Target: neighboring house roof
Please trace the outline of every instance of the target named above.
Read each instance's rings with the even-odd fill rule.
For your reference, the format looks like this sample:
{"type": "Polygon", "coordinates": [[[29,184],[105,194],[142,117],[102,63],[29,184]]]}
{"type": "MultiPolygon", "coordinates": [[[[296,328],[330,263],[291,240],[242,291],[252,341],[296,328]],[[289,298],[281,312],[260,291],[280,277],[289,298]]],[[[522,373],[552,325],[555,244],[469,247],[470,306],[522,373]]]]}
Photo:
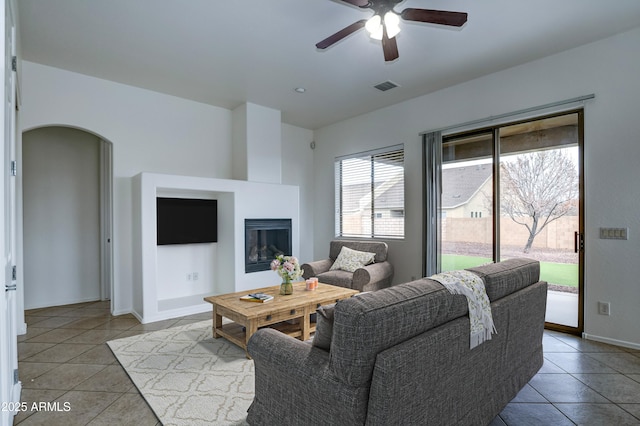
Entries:
{"type": "MultiPolygon", "coordinates": [[[[374,189],[376,210],[381,209],[387,210],[390,209],[404,209],[404,194],[403,173],[400,173],[385,182],[376,184],[374,189]]],[[[371,204],[371,189],[370,184],[366,183],[356,184],[343,187],[343,212],[345,213],[369,209],[371,204]]]]}
{"type": "Polygon", "coordinates": [[[371,187],[369,183],[361,183],[359,184],[347,185],[342,188],[342,209],[343,213],[354,212],[360,210],[360,202],[361,198],[367,194],[370,194],[370,189],[371,187]]]}
{"type": "MultiPolygon", "coordinates": [[[[479,165],[442,169],[442,175],[443,189],[441,201],[443,209],[452,209],[468,203],[492,175],[492,169],[490,165],[479,165]]],[[[398,175],[389,181],[378,184],[375,188],[376,209],[403,209],[404,191],[402,175],[398,175]]],[[[371,197],[370,184],[362,183],[343,187],[343,213],[353,212],[370,208],[371,197]]]]}
{"type": "Polygon", "coordinates": [[[474,166],[470,166],[442,169],[442,187],[441,204],[443,209],[452,209],[468,203],[472,198],[492,175],[492,167],[489,165],[478,165],[474,166]]]}
{"type": "MultiPolygon", "coordinates": [[[[401,176],[399,177],[379,186],[375,190],[376,197],[375,200],[375,205],[376,209],[404,209],[404,182],[401,176]]],[[[366,208],[370,207],[370,195],[363,206],[366,208]]]]}

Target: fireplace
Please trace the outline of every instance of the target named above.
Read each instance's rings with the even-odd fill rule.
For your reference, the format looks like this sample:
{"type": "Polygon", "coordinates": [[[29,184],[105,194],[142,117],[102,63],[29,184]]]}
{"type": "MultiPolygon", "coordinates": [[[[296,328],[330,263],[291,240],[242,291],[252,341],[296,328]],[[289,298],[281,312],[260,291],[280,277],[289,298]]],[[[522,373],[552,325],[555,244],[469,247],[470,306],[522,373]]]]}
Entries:
{"type": "Polygon", "coordinates": [[[279,254],[288,255],[292,255],[291,219],[245,219],[245,272],[248,273],[269,270],[271,261],[279,254]]]}

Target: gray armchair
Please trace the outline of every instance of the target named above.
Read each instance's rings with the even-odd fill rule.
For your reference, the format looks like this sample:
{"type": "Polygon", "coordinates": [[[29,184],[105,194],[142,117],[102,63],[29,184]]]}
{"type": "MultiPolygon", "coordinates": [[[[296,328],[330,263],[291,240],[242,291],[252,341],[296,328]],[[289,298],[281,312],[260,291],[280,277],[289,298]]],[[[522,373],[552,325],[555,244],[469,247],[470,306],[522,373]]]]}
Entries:
{"type": "Polygon", "coordinates": [[[320,282],[337,286],[355,289],[361,292],[376,290],[391,286],[394,271],[392,265],[387,260],[388,247],[386,243],[375,241],[360,241],[334,240],[330,242],[329,258],[322,260],[302,264],[303,278],[317,277],[320,282]],[[344,245],[353,250],[375,253],[375,259],[373,263],[357,269],[353,273],[341,270],[330,270],[344,245]]]}

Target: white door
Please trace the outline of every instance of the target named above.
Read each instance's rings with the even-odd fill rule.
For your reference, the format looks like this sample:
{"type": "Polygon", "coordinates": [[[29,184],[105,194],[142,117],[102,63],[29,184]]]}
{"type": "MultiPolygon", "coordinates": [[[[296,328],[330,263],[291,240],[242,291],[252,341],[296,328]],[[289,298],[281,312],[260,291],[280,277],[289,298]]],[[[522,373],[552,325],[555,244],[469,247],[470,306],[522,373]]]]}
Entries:
{"type": "Polygon", "coordinates": [[[3,201],[3,207],[0,211],[0,257],[3,261],[4,271],[4,293],[0,298],[0,318],[2,322],[0,329],[0,400],[3,404],[0,416],[0,425],[10,424],[20,399],[20,384],[17,378],[16,290],[16,278],[14,270],[15,261],[13,257],[15,250],[15,181],[12,164],[15,159],[15,129],[16,117],[15,113],[16,101],[15,96],[17,75],[12,69],[13,58],[15,54],[15,31],[10,1],[5,1],[4,19],[0,20],[4,26],[5,42],[3,46],[4,68],[3,66],[4,82],[2,93],[4,101],[3,106],[4,120],[2,120],[3,149],[0,149],[0,197],[3,201]]]}

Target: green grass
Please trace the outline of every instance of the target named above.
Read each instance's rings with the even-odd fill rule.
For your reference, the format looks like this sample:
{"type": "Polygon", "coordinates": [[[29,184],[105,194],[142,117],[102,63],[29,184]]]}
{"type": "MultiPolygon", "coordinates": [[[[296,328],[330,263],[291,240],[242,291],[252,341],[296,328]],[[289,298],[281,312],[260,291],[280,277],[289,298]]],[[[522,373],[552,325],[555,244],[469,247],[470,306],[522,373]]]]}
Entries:
{"type": "MultiPolygon", "coordinates": [[[[541,280],[549,282],[551,284],[562,285],[572,287],[578,287],[578,264],[572,264],[545,262],[541,262],[541,280]]],[[[447,254],[442,256],[442,269],[443,271],[469,268],[492,262],[490,258],[447,254]]]]}
{"type": "Polygon", "coordinates": [[[458,255],[443,254],[441,258],[442,268],[443,271],[448,271],[469,268],[492,262],[492,259],[488,258],[458,255]]]}

